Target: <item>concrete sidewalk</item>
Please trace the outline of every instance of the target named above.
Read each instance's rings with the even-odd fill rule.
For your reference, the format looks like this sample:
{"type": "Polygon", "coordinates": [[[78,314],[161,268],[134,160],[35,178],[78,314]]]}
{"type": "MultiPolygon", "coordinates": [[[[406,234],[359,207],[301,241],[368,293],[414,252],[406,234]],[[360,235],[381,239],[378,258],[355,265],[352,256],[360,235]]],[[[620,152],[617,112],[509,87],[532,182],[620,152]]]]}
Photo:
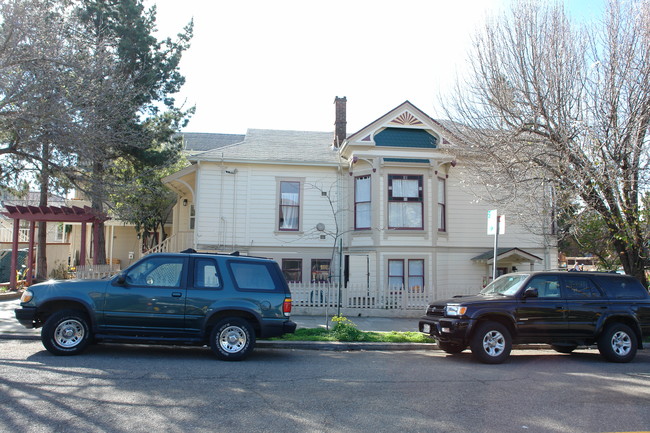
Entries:
{"type": "MultiPolygon", "coordinates": [[[[0,300],[0,339],[22,339],[27,340],[40,339],[40,329],[28,329],[19,324],[14,315],[14,309],[19,308],[19,299],[0,300]]],[[[409,331],[417,332],[418,318],[355,317],[348,317],[361,331],[394,331],[405,332],[409,331]]],[[[378,346],[373,350],[385,350],[387,345],[370,343],[335,343],[309,344],[305,342],[291,342],[291,344],[279,344],[282,342],[265,342],[260,341],[259,345],[264,347],[303,348],[314,348],[309,346],[314,346],[331,350],[353,350],[361,345],[368,349],[373,345],[378,346]]],[[[331,329],[334,325],[330,316],[307,316],[302,315],[290,317],[300,328],[325,328],[328,323],[331,329]]],[[[401,350],[406,350],[406,345],[399,349],[400,345],[392,343],[391,348],[401,350]]],[[[434,347],[436,345],[425,345],[434,347]]]]}

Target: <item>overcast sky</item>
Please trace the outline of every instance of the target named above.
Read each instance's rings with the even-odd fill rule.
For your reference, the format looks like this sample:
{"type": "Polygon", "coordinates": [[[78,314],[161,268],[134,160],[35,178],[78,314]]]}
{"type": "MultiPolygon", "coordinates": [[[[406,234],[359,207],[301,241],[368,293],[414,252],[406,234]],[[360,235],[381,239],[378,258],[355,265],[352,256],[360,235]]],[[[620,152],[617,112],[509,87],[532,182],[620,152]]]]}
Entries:
{"type": "MultiPolygon", "coordinates": [[[[182,0],[145,0],[146,5],[157,4],[158,38],[174,36],[193,18],[195,27],[191,48],[184,54],[180,69],[187,81],[177,99],[197,109],[185,132],[245,133],[247,128],[322,131],[333,131],[335,96],[347,96],[348,133],[355,132],[407,99],[433,117],[440,116],[439,97],[452,85],[457,71],[463,69],[472,34],[485,18],[499,10],[507,0],[405,0],[400,2],[379,0],[182,0]]],[[[574,11],[589,13],[593,0],[566,0],[574,11]]]]}

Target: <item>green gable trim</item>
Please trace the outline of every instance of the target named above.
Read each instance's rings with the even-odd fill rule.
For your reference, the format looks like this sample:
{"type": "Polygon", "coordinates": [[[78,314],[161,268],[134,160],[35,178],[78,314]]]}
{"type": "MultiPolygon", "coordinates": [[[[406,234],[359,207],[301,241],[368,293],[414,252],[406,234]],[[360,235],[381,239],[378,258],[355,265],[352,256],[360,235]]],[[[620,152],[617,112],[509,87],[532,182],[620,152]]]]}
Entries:
{"type": "Polygon", "coordinates": [[[427,159],[419,159],[399,158],[383,158],[384,162],[408,163],[410,163],[429,164],[431,160],[427,159]]]}
{"type": "Polygon", "coordinates": [[[437,139],[435,137],[424,130],[417,129],[391,128],[387,128],[375,135],[374,139],[375,139],[376,146],[391,147],[414,148],[437,148],[437,139]]]}

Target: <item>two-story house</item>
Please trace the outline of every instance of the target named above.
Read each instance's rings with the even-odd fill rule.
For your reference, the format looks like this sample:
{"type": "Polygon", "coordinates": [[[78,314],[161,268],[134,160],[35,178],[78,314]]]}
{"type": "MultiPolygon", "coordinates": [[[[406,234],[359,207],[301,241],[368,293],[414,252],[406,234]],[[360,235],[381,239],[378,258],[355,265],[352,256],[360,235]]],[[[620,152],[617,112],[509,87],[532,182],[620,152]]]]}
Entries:
{"type": "MultiPolygon", "coordinates": [[[[288,281],[304,284],[329,281],[348,287],[363,287],[375,303],[383,294],[420,293],[427,299],[477,291],[492,275],[494,237],[487,235],[487,212],[498,205],[482,201],[468,185],[462,174],[463,163],[453,152],[454,137],[444,126],[407,101],[350,135],[346,133],[346,98],[335,98],[335,132],[280,131],[249,129],[244,137],[213,134],[215,148],[187,156],[193,164],[163,180],[180,196],[174,211],[173,236],[167,241],[170,249],[194,248],[198,250],[230,252],[274,258],[280,264],[288,281]]],[[[500,235],[497,267],[500,273],[522,270],[550,268],[557,262],[557,248],[544,237],[529,232],[516,224],[509,224],[505,234],[500,235]]],[[[199,138],[209,141],[209,133],[199,138]]]]}

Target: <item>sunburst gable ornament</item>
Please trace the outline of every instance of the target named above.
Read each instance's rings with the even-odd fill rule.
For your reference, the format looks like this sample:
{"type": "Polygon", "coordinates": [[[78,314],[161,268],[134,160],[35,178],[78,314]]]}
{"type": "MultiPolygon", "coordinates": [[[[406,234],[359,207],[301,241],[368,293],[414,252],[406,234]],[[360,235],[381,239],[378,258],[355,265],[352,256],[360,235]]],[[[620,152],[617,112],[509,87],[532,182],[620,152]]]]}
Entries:
{"type": "Polygon", "coordinates": [[[409,112],[405,112],[400,115],[391,121],[390,124],[404,125],[409,126],[419,125],[423,125],[423,123],[410,113],[409,112]]]}

